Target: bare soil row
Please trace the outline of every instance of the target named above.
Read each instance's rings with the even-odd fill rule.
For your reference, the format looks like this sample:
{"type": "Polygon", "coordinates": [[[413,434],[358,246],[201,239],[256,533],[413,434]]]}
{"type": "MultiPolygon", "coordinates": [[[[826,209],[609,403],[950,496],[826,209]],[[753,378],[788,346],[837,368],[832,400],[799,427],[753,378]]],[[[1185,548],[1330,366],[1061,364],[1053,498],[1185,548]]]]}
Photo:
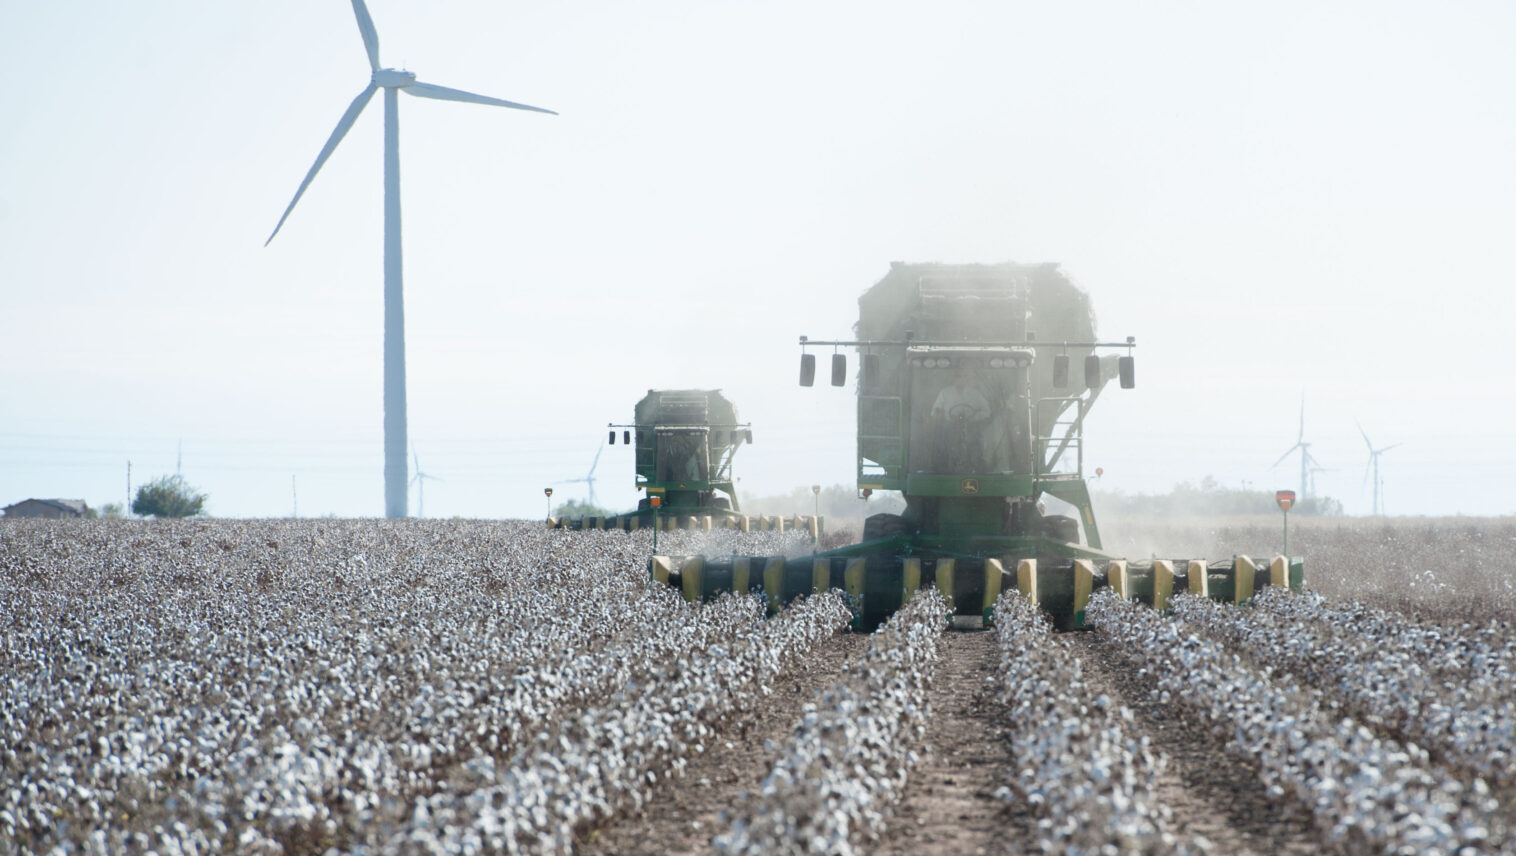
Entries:
{"type": "MultiPolygon", "coordinates": [[[[870,852],[903,856],[1012,853],[1036,850],[1036,820],[1028,809],[996,796],[1013,764],[1005,742],[1008,711],[998,700],[995,678],[998,654],[993,634],[975,628],[946,631],[930,695],[931,717],[925,751],[884,836],[870,852]]],[[[1304,854],[1322,852],[1319,836],[1307,821],[1262,796],[1252,767],[1226,752],[1202,727],[1155,697],[1153,680],[1137,674],[1137,667],[1095,633],[1072,633],[1058,638],[1078,652],[1090,687],[1133,710],[1137,727],[1169,761],[1159,792],[1173,814],[1175,832],[1186,838],[1202,837],[1219,854],[1304,854]]],[[[686,776],[667,782],[640,816],[619,819],[589,834],[580,851],[591,854],[673,854],[710,852],[710,839],[723,829],[722,812],[762,782],[804,706],[834,681],[845,659],[860,652],[866,637],[843,633],[821,646],[805,667],[781,685],[753,724],[743,732],[728,734],[706,754],[690,763],[686,776]]]]}

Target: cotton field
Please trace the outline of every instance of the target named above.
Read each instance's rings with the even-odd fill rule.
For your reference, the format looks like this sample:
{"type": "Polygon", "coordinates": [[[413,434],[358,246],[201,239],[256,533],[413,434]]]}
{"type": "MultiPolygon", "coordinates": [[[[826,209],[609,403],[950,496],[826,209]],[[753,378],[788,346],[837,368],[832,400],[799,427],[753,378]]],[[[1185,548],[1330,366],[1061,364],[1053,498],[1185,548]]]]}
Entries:
{"type": "MultiPolygon", "coordinates": [[[[1092,632],[1057,633],[1014,591],[1002,596],[988,629],[951,622],[948,601],[928,587],[870,636],[850,629],[851,607],[842,592],[818,592],[769,617],[760,596],[730,596],[695,606],[646,578],[651,532],[551,531],[524,521],[7,521],[0,524],[0,852],[7,853],[944,853],[1516,853],[1516,637],[1498,609],[1474,621],[1348,596],[1350,581],[1312,564],[1327,596],[1266,590],[1240,608],[1181,595],[1166,614],[1098,592],[1086,615],[1092,632]]],[[[803,534],[660,532],[660,551],[795,555],[811,552],[803,534]]]]}

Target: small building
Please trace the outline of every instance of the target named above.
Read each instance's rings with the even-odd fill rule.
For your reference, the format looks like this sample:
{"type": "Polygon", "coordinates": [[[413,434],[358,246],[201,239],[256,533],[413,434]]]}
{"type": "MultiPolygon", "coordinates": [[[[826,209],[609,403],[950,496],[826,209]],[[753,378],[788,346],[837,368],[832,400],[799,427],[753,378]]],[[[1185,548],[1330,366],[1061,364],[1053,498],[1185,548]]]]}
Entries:
{"type": "Polygon", "coordinates": [[[4,507],[4,518],[47,518],[51,519],[68,518],[83,518],[89,516],[89,508],[83,499],[38,499],[32,498],[4,507]]]}

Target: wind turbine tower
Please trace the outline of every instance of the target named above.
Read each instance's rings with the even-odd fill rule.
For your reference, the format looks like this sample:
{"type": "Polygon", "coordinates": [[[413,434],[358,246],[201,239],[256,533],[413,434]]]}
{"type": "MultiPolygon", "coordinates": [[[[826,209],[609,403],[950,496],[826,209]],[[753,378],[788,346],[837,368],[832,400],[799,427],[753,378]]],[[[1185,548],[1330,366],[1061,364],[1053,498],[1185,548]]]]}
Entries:
{"type": "Polygon", "coordinates": [[[555,111],[421,82],[408,70],[380,67],[378,34],[363,0],[351,0],[371,69],[371,80],[347,108],[265,244],[272,241],[323,164],[339,144],[378,89],[384,89],[384,323],[384,386],[385,500],[387,518],[407,517],[407,463],[403,454],[407,445],[406,402],[398,138],[398,92],[432,99],[476,103],[551,114],[555,111]]]}
{"type": "Polygon", "coordinates": [[[1300,413],[1299,432],[1296,444],[1289,448],[1270,468],[1276,467],[1297,450],[1300,450],[1301,460],[1300,489],[1302,502],[1310,496],[1310,476],[1313,470],[1321,470],[1319,463],[1309,452],[1310,443],[1303,440],[1304,422],[1304,401],[1302,396],[1300,413]]]}
{"type": "Polygon", "coordinates": [[[1369,454],[1369,460],[1365,470],[1365,480],[1367,480],[1372,469],[1373,485],[1373,514],[1378,517],[1381,513],[1382,481],[1379,470],[1379,457],[1384,453],[1402,444],[1398,443],[1376,449],[1359,423],[1359,430],[1365,441],[1369,454]]]}

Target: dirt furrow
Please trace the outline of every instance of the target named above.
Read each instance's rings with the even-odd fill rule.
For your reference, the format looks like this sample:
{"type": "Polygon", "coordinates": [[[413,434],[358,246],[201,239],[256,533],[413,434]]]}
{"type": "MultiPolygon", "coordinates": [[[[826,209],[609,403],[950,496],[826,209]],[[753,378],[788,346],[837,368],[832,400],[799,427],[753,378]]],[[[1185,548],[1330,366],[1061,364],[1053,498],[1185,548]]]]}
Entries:
{"type": "Polygon", "coordinates": [[[1004,709],[996,699],[997,685],[989,681],[998,673],[998,655],[994,633],[985,631],[949,629],[939,643],[939,658],[929,693],[931,712],[926,738],[928,749],[911,773],[900,807],[873,853],[924,856],[1005,852],[1007,838],[1022,839],[1027,827],[1005,811],[1005,804],[994,796],[1010,764],[1004,726],[1004,709]]]}
{"type": "Polygon", "coordinates": [[[1266,799],[1254,769],[1225,750],[1200,724],[1185,716],[1176,706],[1151,698],[1157,681],[1137,674],[1137,667],[1096,633],[1065,634],[1082,662],[1084,678],[1094,694],[1103,693],[1132,710],[1136,720],[1134,734],[1145,734],[1169,762],[1159,782],[1158,795],[1173,813],[1175,833],[1182,836],[1202,836],[1212,843],[1217,854],[1270,856],[1320,853],[1326,849],[1306,818],[1266,799]]]}
{"type": "Polygon", "coordinates": [[[867,643],[867,634],[843,633],[824,641],[803,663],[774,685],[774,692],[745,730],[740,728],[720,735],[704,754],[690,760],[683,777],[668,782],[638,816],[614,819],[588,835],[576,852],[598,856],[669,856],[711,852],[710,840],[723,829],[718,815],[736,803],[742,792],[756,788],[771,769],[777,750],[788,738],[806,703],[814,701],[819,691],[835,684],[844,663],[857,657],[867,643]]]}

